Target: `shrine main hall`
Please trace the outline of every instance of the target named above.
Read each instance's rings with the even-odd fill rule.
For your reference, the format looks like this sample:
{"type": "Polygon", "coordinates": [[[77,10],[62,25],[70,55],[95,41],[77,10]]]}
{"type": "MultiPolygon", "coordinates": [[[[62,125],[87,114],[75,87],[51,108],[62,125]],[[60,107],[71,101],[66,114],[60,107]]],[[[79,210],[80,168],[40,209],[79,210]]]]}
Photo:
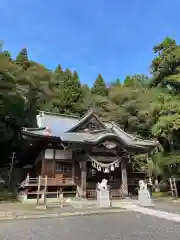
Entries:
{"type": "Polygon", "coordinates": [[[93,111],[89,111],[85,116],[81,118],[46,112],[40,112],[37,116],[37,128],[24,128],[22,132],[24,140],[29,143],[29,147],[26,161],[27,165],[25,172],[26,176],[20,187],[20,192],[26,192],[26,194],[37,191],[37,184],[35,180],[32,184],[31,179],[38,179],[39,176],[43,177],[47,176],[47,184],[48,192],[53,192],[57,189],[61,188],[65,191],[75,190],[80,197],[87,198],[95,197],[96,187],[97,183],[104,179],[108,179],[108,184],[115,196],[127,196],[135,186],[135,182],[140,179],[140,175],[132,170],[131,157],[136,154],[148,153],[159,146],[159,141],[143,140],[122,130],[115,122],[102,121],[93,111]]]}

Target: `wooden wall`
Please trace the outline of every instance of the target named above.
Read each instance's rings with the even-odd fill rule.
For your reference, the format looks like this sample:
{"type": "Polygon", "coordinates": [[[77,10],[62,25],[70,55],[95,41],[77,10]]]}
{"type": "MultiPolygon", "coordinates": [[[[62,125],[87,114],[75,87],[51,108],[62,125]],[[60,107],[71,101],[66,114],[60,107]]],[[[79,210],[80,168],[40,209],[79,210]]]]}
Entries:
{"type": "Polygon", "coordinates": [[[68,178],[72,178],[73,172],[73,167],[72,152],[68,151],[64,151],[64,150],[48,148],[48,149],[45,150],[44,157],[42,161],[42,164],[41,175],[45,176],[46,175],[50,178],[55,178],[60,181],[61,179],[68,178]],[[72,171],[68,172],[61,172],[57,170],[57,164],[61,164],[60,165],[68,163],[71,167],[72,165],[72,171]]]}
{"type": "MultiPolygon", "coordinates": [[[[55,178],[59,182],[63,179],[68,178],[72,178],[76,184],[76,185],[80,187],[81,185],[81,170],[79,162],[83,160],[85,160],[86,156],[85,154],[61,150],[62,149],[53,149],[49,148],[50,151],[45,153],[42,162],[41,175],[45,176],[46,175],[50,178],[55,178]],[[56,163],[67,163],[72,164],[72,171],[68,172],[57,172],[56,169],[56,163]],[[56,150],[59,150],[58,155],[56,151],[56,150]]],[[[89,167],[91,167],[91,163],[87,161],[87,183],[86,185],[87,189],[94,189],[96,186],[97,182],[101,181],[104,178],[109,179],[109,184],[110,184],[112,188],[116,189],[120,188],[121,182],[122,182],[121,177],[121,167],[117,168],[115,172],[113,173],[106,174],[99,172],[98,172],[97,176],[93,177],[94,178],[89,177],[88,172],[89,167]],[[112,175],[115,174],[115,178],[114,180],[110,180],[112,178],[108,175],[112,175]]],[[[133,181],[133,180],[137,180],[139,178],[139,174],[134,174],[133,175],[132,170],[129,165],[128,168],[128,184],[130,184],[130,186],[133,181]]],[[[103,150],[101,153],[99,149],[94,149],[94,151],[92,151],[97,159],[102,160],[103,150]],[[97,155],[101,155],[99,157],[99,159],[97,155]]],[[[106,161],[117,157],[111,156],[116,154],[115,151],[112,155],[107,152],[104,152],[104,155],[107,155],[107,157],[104,157],[106,161]]]]}

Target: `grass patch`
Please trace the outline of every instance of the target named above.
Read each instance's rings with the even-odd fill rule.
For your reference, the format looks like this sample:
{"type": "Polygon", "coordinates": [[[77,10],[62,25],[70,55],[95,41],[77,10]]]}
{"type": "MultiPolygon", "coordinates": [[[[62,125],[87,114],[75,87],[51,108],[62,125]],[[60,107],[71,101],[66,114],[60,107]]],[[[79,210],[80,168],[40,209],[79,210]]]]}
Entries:
{"type": "Polygon", "coordinates": [[[17,201],[17,197],[15,193],[11,193],[7,191],[2,191],[4,192],[0,192],[0,202],[13,202],[17,201]]]}
{"type": "Polygon", "coordinates": [[[153,192],[152,195],[152,197],[156,198],[167,197],[169,196],[168,192],[153,192]]]}

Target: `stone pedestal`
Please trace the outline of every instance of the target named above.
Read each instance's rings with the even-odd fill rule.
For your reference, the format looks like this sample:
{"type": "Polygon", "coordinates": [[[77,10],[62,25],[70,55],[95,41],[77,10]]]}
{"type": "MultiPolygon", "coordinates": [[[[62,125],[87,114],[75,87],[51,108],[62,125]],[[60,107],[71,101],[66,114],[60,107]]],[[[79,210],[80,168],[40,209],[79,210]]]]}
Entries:
{"type": "Polygon", "coordinates": [[[103,208],[109,208],[111,206],[110,197],[109,190],[103,189],[99,190],[97,190],[97,203],[98,207],[103,208]]]}

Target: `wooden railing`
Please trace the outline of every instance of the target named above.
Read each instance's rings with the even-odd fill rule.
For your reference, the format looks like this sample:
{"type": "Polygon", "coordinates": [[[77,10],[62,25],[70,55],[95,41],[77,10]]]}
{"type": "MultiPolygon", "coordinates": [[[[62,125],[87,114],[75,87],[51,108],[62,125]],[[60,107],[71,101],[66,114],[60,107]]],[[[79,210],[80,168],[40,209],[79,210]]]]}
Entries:
{"type": "Polygon", "coordinates": [[[97,199],[97,191],[93,189],[88,189],[86,192],[87,199],[97,199]]]}
{"type": "MultiPolygon", "coordinates": [[[[123,190],[121,189],[111,189],[110,192],[110,199],[123,198],[123,190]]],[[[94,189],[88,189],[87,192],[87,199],[97,199],[97,191],[94,189]]]]}
{"type": "Polygon", "coordinates": [[[119,198],[123,198],[123,190],[121,189],[112,189],[110,192],[110,198],[112,199],[119,198]]]}
{"type": "Polygon", "coordinates": [[[55,178],[47,178],[47,179],[43,177],[35,178],[31,178],[27,176],[27,177],[22,183],[21,181],[20,187],[34,186],[38,186],[39,183],[41,187],[42,186],[43,186],[47,184],[47,187],[48,186],[59,185],[63,185],[74,184],[74,182],[73,178],[63,178],[59,179],[55,178]],[[46,182],[47,180],[47,183],[46,182]]]}

